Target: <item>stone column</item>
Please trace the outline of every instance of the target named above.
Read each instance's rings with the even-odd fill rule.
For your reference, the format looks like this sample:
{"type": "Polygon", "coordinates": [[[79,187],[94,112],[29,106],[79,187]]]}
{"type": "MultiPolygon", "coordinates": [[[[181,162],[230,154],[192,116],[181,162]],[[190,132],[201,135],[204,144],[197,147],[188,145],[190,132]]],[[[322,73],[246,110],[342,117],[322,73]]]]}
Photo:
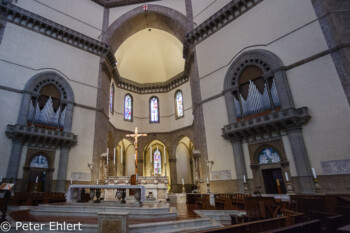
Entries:
{"type": "Polygon", "coordinates": [[[292,96],[287,79],[285,71],[280,70],[274,73],[274,78],[279,99],[281,107],[284,109],[294,108],[294,104],[292,96]]]}
{"type": "Polygon", "coordinates": [[[73,111],[74,107],[73,103],[69,102],[66,105],[66,111],[64,125],[64,132],[71,132],[72,123],[73,115],[73,111]]]}
{"type": "Polygon", "coordinates": [[[21,158],[22,151],[23,145],[22,141],[14,139],[12,142],[11,154],[8,166],[7,173],[7,178],[15,178],[16,181],[18,173],[19,169],[19,166],[21,158]]]}
{"type": "Polygon", "coordinates": [[[174,156],[169,156],[169,165],[170,169],[169,173],[171,178],[171,191],[173,192],[175,191],[173,187],[175,187],[177,184],[177,176],[176,161],[176,157],[174,156]]]}
{"type": "Polygon", "coordinates": [[[289,139],[292,152],[298,177],[297,177],[300,189],[300,193],[313,193],[314,191],[314,185],[312,177],[312,174],[308,157],[306,149],[302,135],[302,130],[301,126],[297,126],[295,127],[291,127],[287,128],[287,132],[289,139]]]}
{"type": "Polygon", "coordinates": [[[247,179],[247,177],[246,168],[244,156],[242,147],[242,143],[241,139],[237,138],[233,139],[231,139],[231,140],[234,156],[235,165],[237,178],[237,186],[238,192],[242,193],[246,192],[244,191],[243,176],[245,175],[247,179]]]}
{"type": "Polygon", "coordinates": [[[65,186],[65,184],[67,176],[67,169],[69,153],[70,148],[65,146],[62,146],[61,148],[59,164],[58,171],[57,181],[56,188],[56,192],[64,192],[66,191],[65,186]]]}
{"type": "Polygon", "coordinates": [[[23,125],[27,125],[27,121],[28,117],[30,104],[31,98],[31,94],[29,93],[23,93],[22,95],[22,99],[20,108],[20,112],[18,116],[17,123],[18,124],[23,125]]]}

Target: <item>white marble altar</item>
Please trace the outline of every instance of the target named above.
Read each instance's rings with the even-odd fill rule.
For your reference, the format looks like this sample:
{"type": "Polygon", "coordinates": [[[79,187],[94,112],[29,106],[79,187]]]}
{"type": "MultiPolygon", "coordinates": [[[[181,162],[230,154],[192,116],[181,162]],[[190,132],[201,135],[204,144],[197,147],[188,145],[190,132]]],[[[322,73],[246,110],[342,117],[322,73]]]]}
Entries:
{"type": "Polygon", "coordinates": [[[81,189],[104,189],[105,191],[105,200],[109,200],[107,199],[106,198],[106,194],[114,194],[113,198],[109,199],[112,200],[117,200],[117,198],[115,198],[115,193],[116,193],[118,189],[127,189],[125,190],[134,189],[140,189],[140,193],[141,197],[140,198],[140,202],[142,203],[145,201],[146,191],[145,187],[142,185],[127,185],[129,184],[119,185],[110,184],[108,185],[70,185],[70,186],[66,194],[66,198],[68,203],[77,202],[80,198],[80,193],[81,189]]]}
{"type": "MultiPolygon", "coordinates": [[[[167,197],[168,185],[168,181],[167,177],[163,176],[138,176],[137,181],[137,183],[145,188],[145,194],[147,198],[152,192],[152,194],[155,199],[155,200],[162,201],[166,201],[167,197]]],[[[120,177],[108,177],[106,180],[106,185],[120,185],[129,184],[130,180],[130,177],[122,176],[118,176],[120,177]]],[[[105,195],[105,200],[115,200],[115,191],[111,190],[106,190],[105,195]]],[[[127,195],[128,197],[128,193],[127,191],[127,195]]]]}

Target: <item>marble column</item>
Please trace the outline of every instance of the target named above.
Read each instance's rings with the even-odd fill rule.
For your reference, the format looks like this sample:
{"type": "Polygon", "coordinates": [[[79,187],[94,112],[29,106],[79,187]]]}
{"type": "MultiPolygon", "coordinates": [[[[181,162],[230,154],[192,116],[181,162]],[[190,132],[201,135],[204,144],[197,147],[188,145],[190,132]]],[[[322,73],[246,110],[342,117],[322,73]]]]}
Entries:
{"type": "Polygon", "coordinates": [[[68,147],[62,146],[61,148],[59,164],[58,171],[57,181],[56,188],[56,192],[64,192],[66,191],[65,187],[65,183],[67,178],[67,169],[69,153],[70,148],[68,147]]]}
{"type": "Polygon", "coordinates": [[[297,177],[299,185],[300,190],[298,191],[301,193],[314,193],[314,186],[311,169],[307,153],[302,134],[302,129],[300,125],[296,127],[291,127],[287,128],[287,133],[290,143],[292,152],[297,173],[297,177]]]}
{"type": "Polygon", "coordinates": [[[233,147],[233,153],[235,164],[237,179],[237,186],[238,192],[242,193],[246,192],[244,191],[243,176],[245,176],[247,177],[245,161],[243,152],[242,143],[241,139],[237,138],[233,139],[231,139],[232,149],[233,147]]]}
{"type": "Polygon", "coordinates": [[[7,173],[7,178],[15,178],[15,180],[17,179],[19,168],[21,157],[23,145],[23,142],[20,140],[15,140],[15,138],[12,142],[11,154],[8,166],[7,173]]]}

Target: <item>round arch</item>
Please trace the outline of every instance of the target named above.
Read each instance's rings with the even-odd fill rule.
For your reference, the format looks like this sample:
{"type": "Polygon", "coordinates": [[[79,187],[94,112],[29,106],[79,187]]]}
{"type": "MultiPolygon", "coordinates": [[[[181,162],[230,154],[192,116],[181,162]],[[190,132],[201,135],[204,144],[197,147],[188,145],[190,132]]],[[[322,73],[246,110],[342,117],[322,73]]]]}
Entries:
{"type": "Polygon", "coordinates": [[[258,50],[253,50],[247,51],[238,56],[230,66],[225,76],[223,90],[224,88],[223,94],[224,92],[226,103],[229,123],[233,123],[237,121],[234,104],[233,92],[238,91],[239,87],[239,78],[242,73],[246,67],[250,66],[254,66],[259,68],[262,72],[263,77],[273,76],[275,81],[279,99],[281,104],[282,109],[294,108],[294,105],[291,93],[289,87],[285,70],[282,62],[278,56],[271,52],[266,50],[256,49],[258,50]]]}
{"type": "Polygon", "coordinates": [[[184,44],[185,37],[186,33],[191,30],[191,23],[186,16],[177,11],[170,8],[158,5],[148,4],[148,8],[145,12],[142,6],[137,7],[121,16],[110,25],[106,32],[104,42],[109,44],[112,48],[112,52],[115,53],[121,44],[128,38],[135,33],[141,30],[149,27],[158,29],[163,30],[173,35],[177,38],[184,44]]]}

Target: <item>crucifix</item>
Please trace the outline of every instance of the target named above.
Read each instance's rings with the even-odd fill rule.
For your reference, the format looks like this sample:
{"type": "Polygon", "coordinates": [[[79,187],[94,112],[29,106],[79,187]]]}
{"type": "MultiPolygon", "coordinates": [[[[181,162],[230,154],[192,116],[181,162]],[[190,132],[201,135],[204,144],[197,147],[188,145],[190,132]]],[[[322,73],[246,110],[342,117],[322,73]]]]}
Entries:
{"type": "Polygon", "coordinates": [[[126,137],[133,137],[135,141],[134,140],[135,154],[135,175],[137,175],[137,158],[138,146],[137,148],[138,137],[145,136],[147,136],[147,134],[138,134],[138,130],[136,126],[135,129],[135,133],[133,134],[127,134],[126,137]]]}

